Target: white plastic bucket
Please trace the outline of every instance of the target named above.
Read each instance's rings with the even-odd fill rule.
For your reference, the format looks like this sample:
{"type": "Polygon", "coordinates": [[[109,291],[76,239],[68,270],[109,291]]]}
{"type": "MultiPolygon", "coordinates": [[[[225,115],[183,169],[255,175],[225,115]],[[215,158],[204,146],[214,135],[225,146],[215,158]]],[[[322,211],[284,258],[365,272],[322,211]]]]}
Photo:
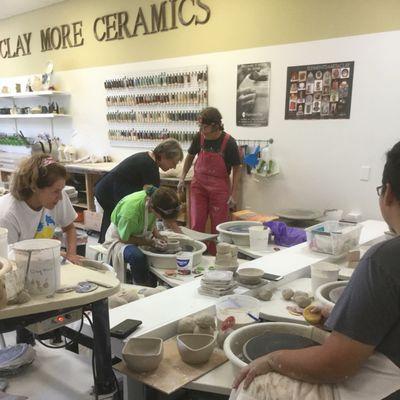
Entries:
{"type": "Polygon", "coordinates": [[[60,288],[60,242],[53,239],[33,239],[19,242],[14,245],[15,258],[18,270],[20,269],[25,277],[25,286],[31,295],[46,295],[53,294],[56,290],[60,288]]]}
{"type": "Polygon", "coordinates": [[[0,257],[8,258],[8,231],[6,228],[0,227],[0,257]]]}
{"type": "Polygon", "coordinates": [[[339,267],[333,264],[325,262],[318,262],[318,263],[311,265],[311,281],[312,291],[314,295],[317,289],[317,288],[326,283],[333,282],[338,280],[339,272],[339,267]]]}
{"type": "Polygon", "coordinates": [[[270,230],[269,228],[265,229],[264,226],[250,226],[249,229],[250,249],[254,251],[266,251],[268,248],[268,242],[270,230]]]}

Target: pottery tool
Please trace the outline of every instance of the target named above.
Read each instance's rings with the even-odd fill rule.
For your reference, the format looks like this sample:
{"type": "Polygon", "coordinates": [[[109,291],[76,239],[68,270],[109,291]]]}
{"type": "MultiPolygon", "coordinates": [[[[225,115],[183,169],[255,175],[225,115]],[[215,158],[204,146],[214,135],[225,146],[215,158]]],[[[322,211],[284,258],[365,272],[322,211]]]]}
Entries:
{"type": "Polygon", "coordinates": [[[108,288],[113,288],[113,285],[108,284],[97,280],[90,279],[86,279],[86,282],[89,283],[97,285],[101,287],[108,288]]]}
{"type": "Polygon", "coordinates": [[[75,290],[78,293],[87,293],[96,290],[98,287],[98,285],[94,283],[88,282],[79,282],[75,290]]]}

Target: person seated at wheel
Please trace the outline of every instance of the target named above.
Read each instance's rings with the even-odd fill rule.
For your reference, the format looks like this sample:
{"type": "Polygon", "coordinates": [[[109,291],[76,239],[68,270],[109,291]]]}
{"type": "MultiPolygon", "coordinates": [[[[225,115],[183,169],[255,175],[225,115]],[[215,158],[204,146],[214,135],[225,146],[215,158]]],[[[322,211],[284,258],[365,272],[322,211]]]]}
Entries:
{"type": "Polygon", "coordinates": [[[139,191],[126,196],[118,203],[111,215],[111,223],[106,233],[106,239],[104,245],[107,249],[107,261],[112,264],[120,280],[125,282],[124,269],[125,263],[129,263],[134,283],[142,285],[152,285],[156,282],[151,282],[147,259],[139,247],[145,245],[162,249],[166,248],[167,242],[162,237],[156,227],[156,218],[162,219],[168,225],[175,224],[180,208],[180,204],[176,192],[171,189],[164,187],[157,188],[149,185],[145,190],[139,191]]]}

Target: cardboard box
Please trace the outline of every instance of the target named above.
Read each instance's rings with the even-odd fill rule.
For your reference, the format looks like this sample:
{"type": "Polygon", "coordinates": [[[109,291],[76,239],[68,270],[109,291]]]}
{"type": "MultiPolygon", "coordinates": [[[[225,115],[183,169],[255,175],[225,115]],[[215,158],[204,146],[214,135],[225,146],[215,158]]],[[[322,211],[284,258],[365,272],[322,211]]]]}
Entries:
{"type": "Polygon", "coordinates": [[[103,215],[102,213],[98,213],[93,211],[85,210],[84,213],[84,224],[87,229],[95,231],[100,232],[101,224],[103,215]]]}
{"type": "Polygon", "coordinates": [[[252,221],[267,222],[278,219],[279,217],[274,215],[270,215],[258,214],[250,210],[241,210],[232,213],[232,220],[235,221],[235,220],[242,221],[252,221]]]}

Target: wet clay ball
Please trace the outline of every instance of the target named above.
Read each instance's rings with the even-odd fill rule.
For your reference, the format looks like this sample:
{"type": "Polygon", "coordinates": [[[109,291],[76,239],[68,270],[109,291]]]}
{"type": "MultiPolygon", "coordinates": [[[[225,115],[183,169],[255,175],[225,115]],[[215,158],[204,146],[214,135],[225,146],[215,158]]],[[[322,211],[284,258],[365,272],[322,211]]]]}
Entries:
{"type": "Polygon", "coordinates": [[[268,288],[261,288],[258,293],[258,297],[260,300],[267,301],[271,300],[271,298],[273,294],[273,290],[268,288]]]}
{"type": "Polygon", "coordinates": [[[286,288],[282,290],[282,295],[283,299],[288,301],[289,300],[293,297],[294,293],[294,291],[290,288],[286,288]]]}
{"type": "Polygon", "coordinates": [[[301,295],[297,295],[299,296],[294,296],[293,299],[298,306],[302,308],[304,308],[311,304],[311,298],[307,296],[301,295]]]}

